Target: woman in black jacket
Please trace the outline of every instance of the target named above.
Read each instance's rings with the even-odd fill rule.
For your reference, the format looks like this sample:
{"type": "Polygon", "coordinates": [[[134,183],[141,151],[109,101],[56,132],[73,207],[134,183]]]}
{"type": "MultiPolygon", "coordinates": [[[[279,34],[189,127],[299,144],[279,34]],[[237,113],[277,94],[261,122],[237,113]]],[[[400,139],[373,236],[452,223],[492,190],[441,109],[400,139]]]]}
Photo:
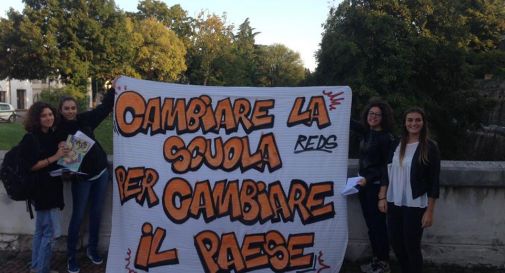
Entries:
{"type": "Polygon", "coordinates": [[[54,272],[49,269],[54,239],[60,236],[61,232],[60,219],[60,210],[64,208],[63,191],[63,186],[60,177],[50,177],[49,172],[58,168],[56,162],[66,153],[66,149],[62,146],[58,148],[57,139],[54,134],[55,116],[56,111],[49,104],[42,102],[36,102],[29,109],[24,124],[25,129],[27,132],[20,143],[20,149],[22,160],[26,168],[33,172],[34,181],[33,185],[31,201],[35,207],[36,215],[35,231],[33,236],[32,249],[32,259],[30,272],[54,272]]]}
{"type": "Polygon", "coordinates": [[[376,100],[370,102],[365,108],[362,114],[362,120],[361,124],[355,121],[351,120],[351,129],[360,135],[361,139],[359,153],[359,175],[363,177],[359,183],[361,186],[359,193],[359,198],[364,218],[368,228],[368,233],[373,253],[373,257],[370,263],[361,266],[362,272],[385,273],[390,272],[389,263],[389,245],[387,236],[386,219],[385,214],[379,211],[377,206],[378,200],[378,196],[381,185],[387,184],[388,177],[387,172],[387,164],[393,140],[391,132],[392,128],[392,111],[389,105],[385,101],[376,100]]]}
{"type": "Polygon", "coordinates": [[[424,111],[418,107],[407,110],[404,116],[404,121],[402,137],[393,155],[389,172],[389,184],[382,187],[379,196],[379,209],[387,213],[388,233],[392,247],[400,263],[402,273],[422,273],[423,259],[420,244],[424,228],[430,227],[433,222],[433,216],[435,205],[435,201],[439,196],[440,155],[437,145],[429,138],[428,125],[424,111]]]}
{"type": "Polygon", "coordinates": [[[79,272],[80,268],[76,258],[76,252],[80,226],[82,222],[87,204],[90,203],[89,218],[89,237],[86,254],[93,264],[100,264],[104,261],[98,254],[97,250],[100,224],[101,224],[101,215],[108,183],[108,164],[107,155],[94,135],[94,131],[103,120],[109,115],[113,108],[114,100],[114,88],[107,92],[101,104],[92,110],[77,114],[77,104],[75,99],[71,97],[65,97],[60,100],[59,109],[62,119],[58,129],[62,141],[69,135],[73,135],[79,130],[95,141],[94,144],[84,157],[80,166],[79,171],[88,174],[84,177],[74,177],[71,187],[72,193],[72,214],[68,229],[67,252],[67,266],[68,272],[79,272]]]}

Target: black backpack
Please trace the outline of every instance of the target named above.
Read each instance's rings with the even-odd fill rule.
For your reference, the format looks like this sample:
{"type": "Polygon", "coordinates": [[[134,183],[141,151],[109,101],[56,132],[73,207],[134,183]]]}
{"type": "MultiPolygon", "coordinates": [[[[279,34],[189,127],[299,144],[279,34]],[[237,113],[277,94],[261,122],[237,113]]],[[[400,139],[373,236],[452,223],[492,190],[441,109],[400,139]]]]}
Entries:
{"type": "MultiPolygon", "coordinates": [[[[19,144],[15,146],[5,154],[0,170],[0,178],[9,197],[15,201],[27,201],[27,208],[30,213],[30,215],[33,219],[31,208],[31,200],[33,196],[34,186],[36,182],[36,173],[30,171],[24,161],[19,144]]],[[[38,141],[36,137],[32,135],[37,147],[38,147],[38,141]]]]}

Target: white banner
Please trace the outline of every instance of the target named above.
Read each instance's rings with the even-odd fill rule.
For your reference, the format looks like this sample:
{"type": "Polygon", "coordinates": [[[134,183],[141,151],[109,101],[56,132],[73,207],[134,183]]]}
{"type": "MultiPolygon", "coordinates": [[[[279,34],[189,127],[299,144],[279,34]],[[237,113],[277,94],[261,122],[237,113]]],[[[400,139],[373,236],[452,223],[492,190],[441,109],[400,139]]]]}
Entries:
{"type": "Polygon", "coordinates": [[[340,194],[346,180],[350,113],[352,94],[348,87],[253,88],[243,87],[209,87],[161,83],[122,77],[117,81],[114,117],[114,181],[112,231],[106,272],[178,272],[339,272],[348,240],[346,201],[340,194]]]}

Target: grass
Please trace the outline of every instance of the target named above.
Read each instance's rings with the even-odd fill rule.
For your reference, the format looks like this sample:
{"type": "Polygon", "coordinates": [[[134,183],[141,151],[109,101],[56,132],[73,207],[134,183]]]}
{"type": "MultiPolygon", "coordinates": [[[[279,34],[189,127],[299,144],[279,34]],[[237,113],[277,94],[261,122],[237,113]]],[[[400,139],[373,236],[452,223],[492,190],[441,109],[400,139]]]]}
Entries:
{"type": "Polygon", "coordinates": [[[17,122],[13,123],[9,123],[4,122],[0,123],[0,150],[8,150],[17,144],[22,138],[25,132],[25,131],[21,123],[17,122]]]}
{"type": "MultiPolygon", "coordinates": [[[[25,131],[20,121],[18,121],[14,123],[0,123],[0,150],[8,150],[17,144],[22,138],[25,133],[25,131]]],[[[112,154],[112,118],[108,117],[95,130],[95,134],[96,138],[101,145],[104,149],[107,154],[112,154]]]]}
{"type": "Polygon", "coordinates": [[[110,116],[104,120],[95,130],[95,136],[97,141],[98,141],[105,151],[109,155],[113,153],[113,149],[112,130],[113,125],[111,116],[110,116]]]}

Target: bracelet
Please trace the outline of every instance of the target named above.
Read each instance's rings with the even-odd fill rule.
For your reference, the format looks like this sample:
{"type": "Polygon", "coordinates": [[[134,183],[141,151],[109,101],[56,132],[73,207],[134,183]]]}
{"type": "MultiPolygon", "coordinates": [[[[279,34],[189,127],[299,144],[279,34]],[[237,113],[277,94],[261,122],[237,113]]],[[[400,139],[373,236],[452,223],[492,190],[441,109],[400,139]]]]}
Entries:
{"type": "Polygon", "coordinates": [[[387,198],[385,197],[381,198],[378,198],[379,202],[381,200],[385,200],[387,198]]]}

